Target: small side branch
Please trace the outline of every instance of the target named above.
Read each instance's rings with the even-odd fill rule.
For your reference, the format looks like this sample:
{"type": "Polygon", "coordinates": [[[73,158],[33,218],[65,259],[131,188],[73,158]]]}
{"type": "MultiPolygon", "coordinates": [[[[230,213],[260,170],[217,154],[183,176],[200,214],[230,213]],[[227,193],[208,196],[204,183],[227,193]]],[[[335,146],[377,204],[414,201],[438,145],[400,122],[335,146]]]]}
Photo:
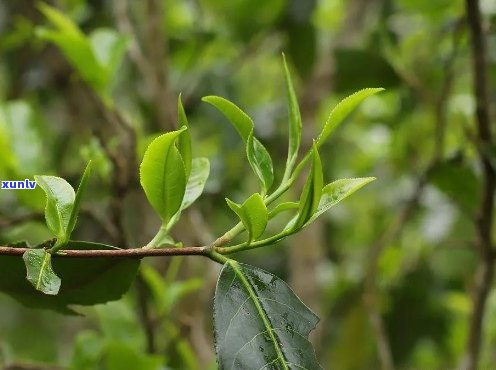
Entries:
{"type": "Polygon", "coordinates": [[[470,324],[466,351],[461,368],[465,370],[475,370],[478,366],[482,337],[482,329],[486,303],[491,287],[494,276],[494,251],[491,232],[494,215],[493,211],[496,186],[496,174],[487,155],[487,149],[493,144],[490,119],[490,108],[487,81],[488,81],[487,66],[486,44],[482,23],[482,19],[478,0],[466,0],[465,4],[468,27],[471,39],[473,70],[473,86],[476,102],[476,119],[478,138],[478,150],[482,171],[481,196],[478,215],[476,221],[480,259],[473,295],[473,309],[470,324]]]}

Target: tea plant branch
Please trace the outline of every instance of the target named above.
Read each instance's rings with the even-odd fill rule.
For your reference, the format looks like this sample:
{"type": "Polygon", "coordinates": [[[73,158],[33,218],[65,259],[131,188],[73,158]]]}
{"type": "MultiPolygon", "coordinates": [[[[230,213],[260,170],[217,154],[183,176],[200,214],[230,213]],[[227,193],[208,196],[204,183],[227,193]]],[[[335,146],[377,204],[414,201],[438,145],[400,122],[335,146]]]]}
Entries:
{"type": "Polygon", "coordinates": [[[479,142],[478,151],[482,172],[481,198],[476,222],[480,259],[475,283],[472,314],[470,319],[469,334],[466,346],[466,351],[463,361],[462,368],[469,370],[475,370],[478,366],[480,352],[483,322],[487,300],[494,276],[494,250],[491,230],[494,216],[493,211],[496,186],[496,173],[488,156],[487,149],[493,145],[490,117],[490,107],[487,82],[489,79],[487,71],[487,63],[486,42],[482,24],[482,18],[478,0],[466,0],[465,4],[468,27],[471,39],[473,71],[473,86],[476,102],[476,123],[479,142]]]}
{"type": "MultiPolygon", "coordinates": [[[[67,249],[54,254],[53,255],[54,258],[98,258],[102,257],[113,258],[136,258],[140,259],[146,257],[174,256],[187,255],[199,255],[208,256],[209,252],[209,249],[205,247],[185,247],[181,248],[173,247],[167,247],[165,248],[149,249],[137,248],[102,250],[97,249],[93,250],[73,250],[67,249]]],[[[21,248],[5,246],[0,246],[0,255],[17,256],[22,256],[23,253],[32,249],[30,248],[21,248]]]]}

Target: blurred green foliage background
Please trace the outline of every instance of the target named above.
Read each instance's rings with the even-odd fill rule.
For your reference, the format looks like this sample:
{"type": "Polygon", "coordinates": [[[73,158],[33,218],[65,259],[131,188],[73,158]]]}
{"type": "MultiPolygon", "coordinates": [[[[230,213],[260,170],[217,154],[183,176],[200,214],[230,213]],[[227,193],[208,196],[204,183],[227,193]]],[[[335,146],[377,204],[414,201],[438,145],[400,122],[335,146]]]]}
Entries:
{"type": "MultiPolygon", "coordinates": [[[[73,20],[89,38],[93,52],[106,62],[103,67],[87,56],[77,37],[66,46],[80,51],[80,59],[70,60],[54,43],[53,29],[31,0],[0,1],[0,179],[32,179],[33,174],[55,174],[76,185],[85,163],[92,158],[94,170],[74,238],[126,246],[142,246],[152,238],[159,224],[136,180],[137,166],[148,143],[160,133],[176,128],[176,100],[180,91],[190,123],[195,155],[209,157],[212,167],[205,194],[184,216],[173,233],[184,245],[205,245],[236,223],[223,198],[241,201],[257,189],[256,178],[250,175],[242,141],[219,113],[200,101],[203,95],[216,94],[234,101],[254,118],[257,135],[274,157],[276,178],[282,177],[287,147],[287,113],[281,52],[287,56],[300,100],[304,126],[304,148],[308,148],[333,106],[344,96],[364,87],[384,87],[387,91],[367,99],[320,151],[327,181],[339,178],[375,176],[377,180],[338,206],[302,233],[269,248],[239,254],[236,258],[272,272],[288,281],[300,298],[322,318],[312,337],[320,362],[325,369],[352,370],[381,369],[381,343],[389,347],[396,369],[454,369],[464,356],[471,305],[470,293],[478,260],[474,222],[481,184],[474,136],[475,101],[472,86],[470,45],[462,0],[161,0],[129,1],[60,0],[49,2],[73,20]],[[124,118],[138,134],[132,143],[118,122],[124,118]],[[379,317],[382,331],[374,324],[379,317]]],[[[198,257],[147,259],[134,288],[120,301],[80,310],[85,316],[71,317],[26,308],[2,294],[0,298],[0,365],[9,366],[36,363],[43,369],[216,369],[212,340],[212,298],[219,267],[214,263],[198,257]]],[[[43,221],[44,193],[37,191],[0,191],[0,244],[21,240],[38,243],[51,237],[43,221]]],[[[496,293],[489,296],[483,334],[480,369],[491,369],[496,363],[496,293]]],[[[489,31],[488,44],[490,96],[496,98],[496,2],[481,0],[482,15],[489,31]]]]}

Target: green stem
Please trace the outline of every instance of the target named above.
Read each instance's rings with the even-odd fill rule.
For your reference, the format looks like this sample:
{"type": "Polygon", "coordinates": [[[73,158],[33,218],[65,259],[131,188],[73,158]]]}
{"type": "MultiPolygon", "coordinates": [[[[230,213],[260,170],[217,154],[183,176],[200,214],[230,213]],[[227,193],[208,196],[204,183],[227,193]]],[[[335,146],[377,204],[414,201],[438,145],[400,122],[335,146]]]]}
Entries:
{"type": "Polygon", "coordinates": [[[142,248],[145,249],[151,249],[159,247],[159,245],[158,243],[163,237],[168,235],[168,230],[166,226],[162,225],[155,236],[154,237],[147,245],[142,248]]]}
{"type": "Polygon", "coordinates": [[[226,257],[219,253],[218,253],[214,250],[210,250],[206,252],[203,254],[212,260],[221,264],[224,264],[232,260],[226,257]]]}
{"type": "MultiPolygon", "coordinates": [[[[287,181],[283,181],[275,191],[264,199],[265,204],[269,205],[279,198],[283,194],[292,186],[308,161],[311,157],[311,151],[308,151],[304,157],[300,162],[293,172],[291,176],[287,181]]],[[[242,223],[240,222],[212,243],[211,246],[217,250],[222,250],[225,254],[227,249],[231,250],[231,248],[239,248],[236,251],[245,249],[239,249],[241,245],[247,246],[245,243],[231,247],[219,248],[228,243],[245,229],[242,223]]],[[[250,244],[252,246],[263,241],[261,241],[250,244]]],[[[265,240],[273,238],[273,237],[266,239],[265,240]]],[[[262,245],[254,247],[260,247],[262,245]]]]}
{"type": "Polygon", "coordinates": [[[262,247],[273,244],[290,235],[295,232],[292,230],[285,230],[280,233],[264,239],[253,242],[250,245],[246,242],[237,245],[225,247],[219,247],[215,248],[215,251],[220,254],[224,255],[242,251],[254,249],[262,247]]]}

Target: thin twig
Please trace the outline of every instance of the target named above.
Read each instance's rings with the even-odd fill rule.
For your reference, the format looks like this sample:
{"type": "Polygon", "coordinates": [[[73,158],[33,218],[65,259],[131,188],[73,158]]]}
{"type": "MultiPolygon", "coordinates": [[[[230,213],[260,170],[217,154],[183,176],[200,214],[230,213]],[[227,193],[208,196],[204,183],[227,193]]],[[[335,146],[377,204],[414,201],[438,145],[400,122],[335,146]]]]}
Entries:
{"type": "Polygon", "coordinates": [[[481,345],[482,327],[486,304],[494,275],[494,249],[492,243],[491,229],[493,224],[493,211],[496,186],[496,173],[487,154],[487,149],[493,144],[490,119],[490,107],[487,82],[489,80],[487,72],[487,60],[485,40],[479,4],[479,0],[466,0],[466,14],[471,39],[473,68],[473,85],[476,101],[476,115],[479,144],[477,148],[482,169],[482,189],[478,215],[476,221],[480,260],[475,283],[473,299],[473,309],[470,321],[469,332],[466,351],[461,367],[465,370],[476,370],[478,365],[481,345]]]}

